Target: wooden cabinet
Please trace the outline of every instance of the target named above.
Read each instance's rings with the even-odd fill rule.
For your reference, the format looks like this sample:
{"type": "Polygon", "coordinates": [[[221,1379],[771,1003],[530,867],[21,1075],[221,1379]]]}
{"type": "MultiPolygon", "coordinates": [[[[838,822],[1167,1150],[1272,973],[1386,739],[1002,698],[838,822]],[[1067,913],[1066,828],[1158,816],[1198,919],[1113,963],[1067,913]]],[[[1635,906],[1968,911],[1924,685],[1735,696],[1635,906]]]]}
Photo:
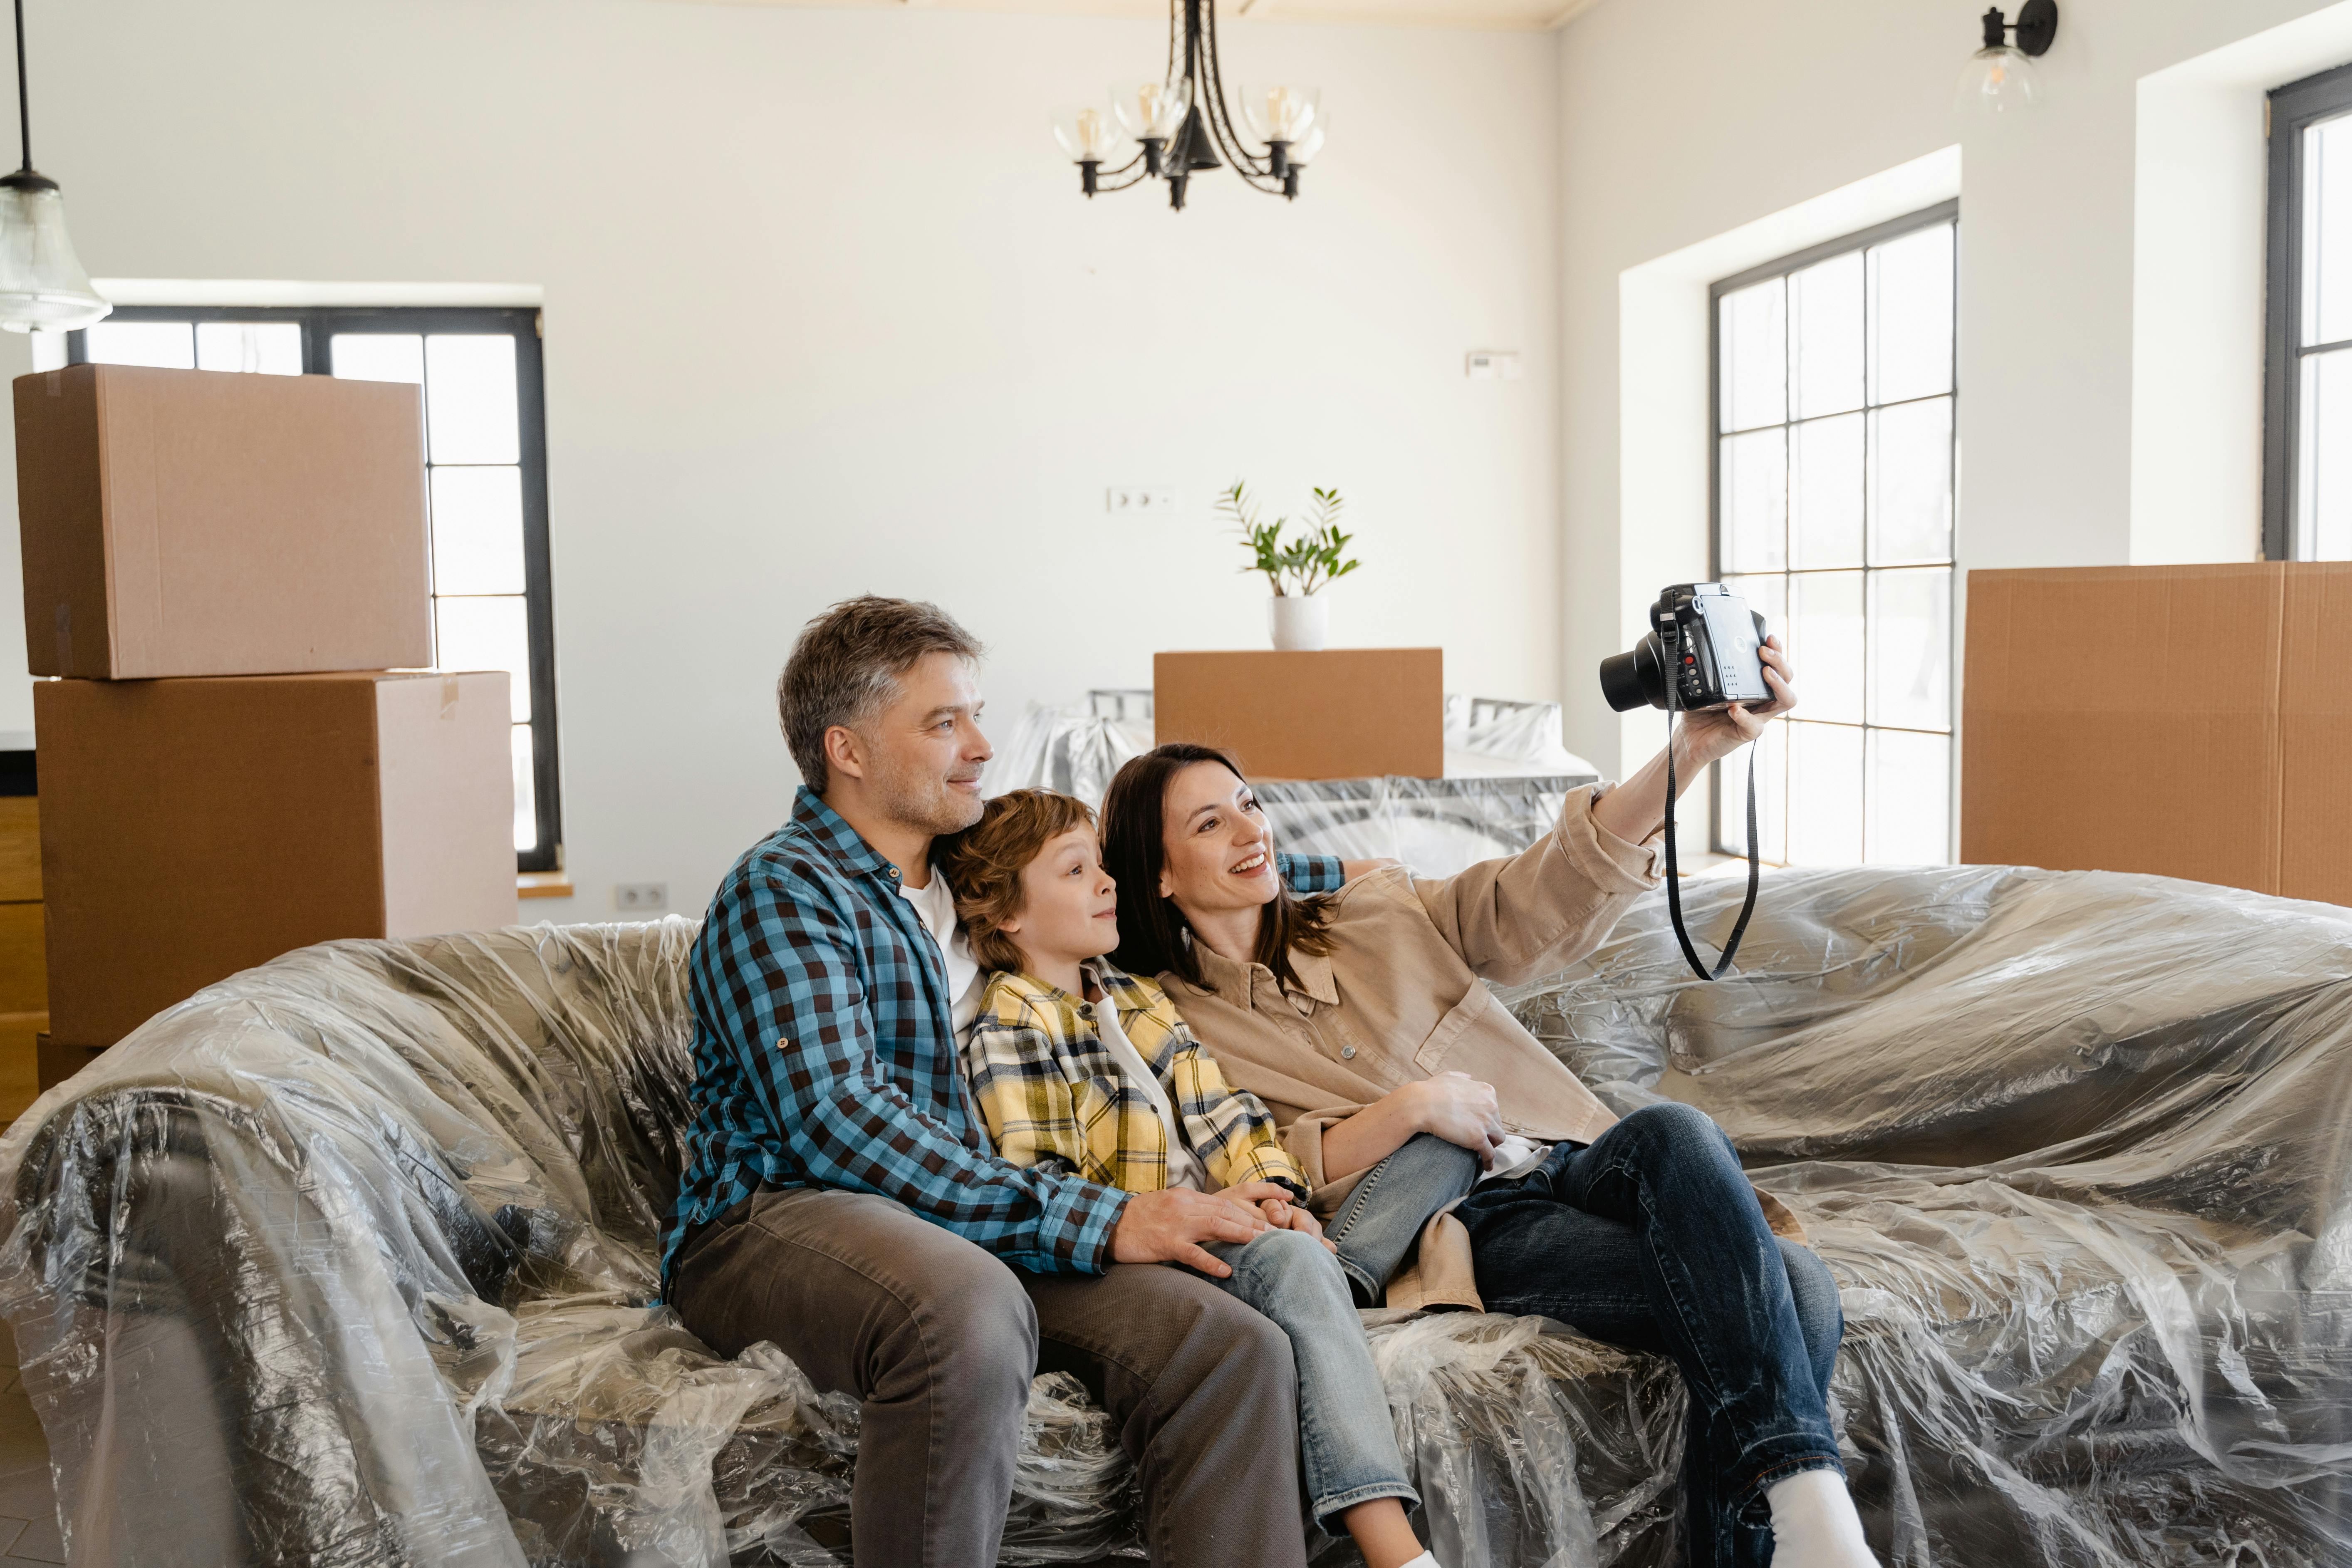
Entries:
{"type": "Polygon", "coordinates": [[[37,797],[29,795],[0,796],[0,1126],[12,1121],[28,1107],[40,1090],[37,1039],[48,1026],[37,797]]]}

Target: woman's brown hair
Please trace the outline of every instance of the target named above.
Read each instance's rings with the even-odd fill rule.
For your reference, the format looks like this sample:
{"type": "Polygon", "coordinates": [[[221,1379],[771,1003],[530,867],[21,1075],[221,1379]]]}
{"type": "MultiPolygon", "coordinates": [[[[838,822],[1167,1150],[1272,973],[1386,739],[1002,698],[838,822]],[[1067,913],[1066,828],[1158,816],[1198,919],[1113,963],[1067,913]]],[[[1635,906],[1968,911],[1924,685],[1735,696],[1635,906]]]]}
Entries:
{"type": "MultiPolygon", "coordinates": [[[[1158,893],[1165,861],[1164,802],[1171,781],[1186,768],[1202,762],[1220,764],[1245,784],[1247,781],[1232,755],[1213,747],[1172,742],[1130,760],[1117,773],[1106,795],[1102,816],[1103,863],[1118,885],[1120,944],[1113,958],[1129,973],[1155,976],[1171,971],[1194,985],[1202,984],[1202,969],[1192,944],[1189,923],[1174,902],[1158,893]]],[[[1292,949],[1320,956],[1333,951],[1323,899],[1300,900],[1278,877],[1276,897],[1262,910],[1254,957],[1284,983],[1297,982],[1288,956],[1292,949]]]]}
{"type": "Polygon", "coordinates": [[[980,821],[940,842],[935,853],[936,867],[947,879],[965,935],[982,972],[1021,972],[1025,965],[1017,943],[1001,929],[1003,921],[1019,914],[1023,901],[1022,873],[1051,840],[1076,827],[1094,826],[1094,813],[1080,799],[1034,787],[1012,791],[987,802],[980,821]]]}

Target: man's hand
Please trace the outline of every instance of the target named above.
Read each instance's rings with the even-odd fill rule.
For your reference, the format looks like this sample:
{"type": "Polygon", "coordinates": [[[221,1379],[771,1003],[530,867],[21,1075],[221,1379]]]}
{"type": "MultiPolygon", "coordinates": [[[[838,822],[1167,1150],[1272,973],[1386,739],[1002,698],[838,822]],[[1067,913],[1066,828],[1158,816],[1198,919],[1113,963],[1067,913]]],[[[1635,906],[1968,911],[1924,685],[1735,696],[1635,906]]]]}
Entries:
{"type": "Polygon", "coordinates": [[[1411,1097],[1415,1128],[1477,1153],[1484,1168],[1492,1168],[1496,1147],[1505,1136],[1496,1089],[1462,1072],[1446,1072],[1401,1087],[1392,1094],[1411,1097]]]}
{"type": "Polygon", "coordinates": [[[1131,1194],[1110,1237],[1112,1258],[1120,1263],[1179,1262],[1217,1279],[1229,1277],[1233,1269],[1203,1248],[1202,1242],[1244,1243],[1270,1227],[1255,1204],[1262,1197],[1288,1193],[1274,1184],[1246,1184],[1225,1194],[1209,1194],[1185,1189],[1169,1189],[1131,1194]]]}

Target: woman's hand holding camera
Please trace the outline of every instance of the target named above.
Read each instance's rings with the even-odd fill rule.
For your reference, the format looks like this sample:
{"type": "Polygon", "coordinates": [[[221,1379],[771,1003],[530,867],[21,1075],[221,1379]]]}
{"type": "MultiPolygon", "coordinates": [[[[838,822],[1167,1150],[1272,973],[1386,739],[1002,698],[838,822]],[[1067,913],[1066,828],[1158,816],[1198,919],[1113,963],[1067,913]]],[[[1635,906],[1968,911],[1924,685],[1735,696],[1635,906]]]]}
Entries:
{"type": "Polygon", "coordinates": [[[1751,708],[1735,703],[1724,708],[1682,714],[1675,734],[1677,770],[1687,768],[1693,773],[1736,752],[1738,747],[1760,737],[1769,721],[1790,711],[1796,705],[1792,671],[1777,636],[1767,637],[1759,651],[1764,680],[1773,695],[1772,701],[1751,708]]]}

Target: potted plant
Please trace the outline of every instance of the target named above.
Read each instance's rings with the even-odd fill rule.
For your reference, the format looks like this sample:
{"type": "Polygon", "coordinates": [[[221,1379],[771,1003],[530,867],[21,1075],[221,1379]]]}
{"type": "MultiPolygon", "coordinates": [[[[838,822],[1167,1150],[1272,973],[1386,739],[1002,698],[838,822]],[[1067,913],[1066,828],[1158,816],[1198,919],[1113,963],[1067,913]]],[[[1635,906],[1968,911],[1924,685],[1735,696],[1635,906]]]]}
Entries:
{"type": "Polygon", "coordinates": [[[1337,490],[1318,488],[1301,535],[1286,542],[1282,535],[1290,520],[1280,516],[1268,524],[1259,521],[1258,508],[1239,481],[1218,498],[1218,510],[1234,522],[1253,559],[1244,571],[1263,573],[1272,587],[1268,616],[1274,647],[1281,650],[1319,650],[1328,636],[1328,603],[1320,590],[1357,569],[1359,562],[1343,554],[1353,536],[1336,526],[1345,504],[1337,490]]]}

